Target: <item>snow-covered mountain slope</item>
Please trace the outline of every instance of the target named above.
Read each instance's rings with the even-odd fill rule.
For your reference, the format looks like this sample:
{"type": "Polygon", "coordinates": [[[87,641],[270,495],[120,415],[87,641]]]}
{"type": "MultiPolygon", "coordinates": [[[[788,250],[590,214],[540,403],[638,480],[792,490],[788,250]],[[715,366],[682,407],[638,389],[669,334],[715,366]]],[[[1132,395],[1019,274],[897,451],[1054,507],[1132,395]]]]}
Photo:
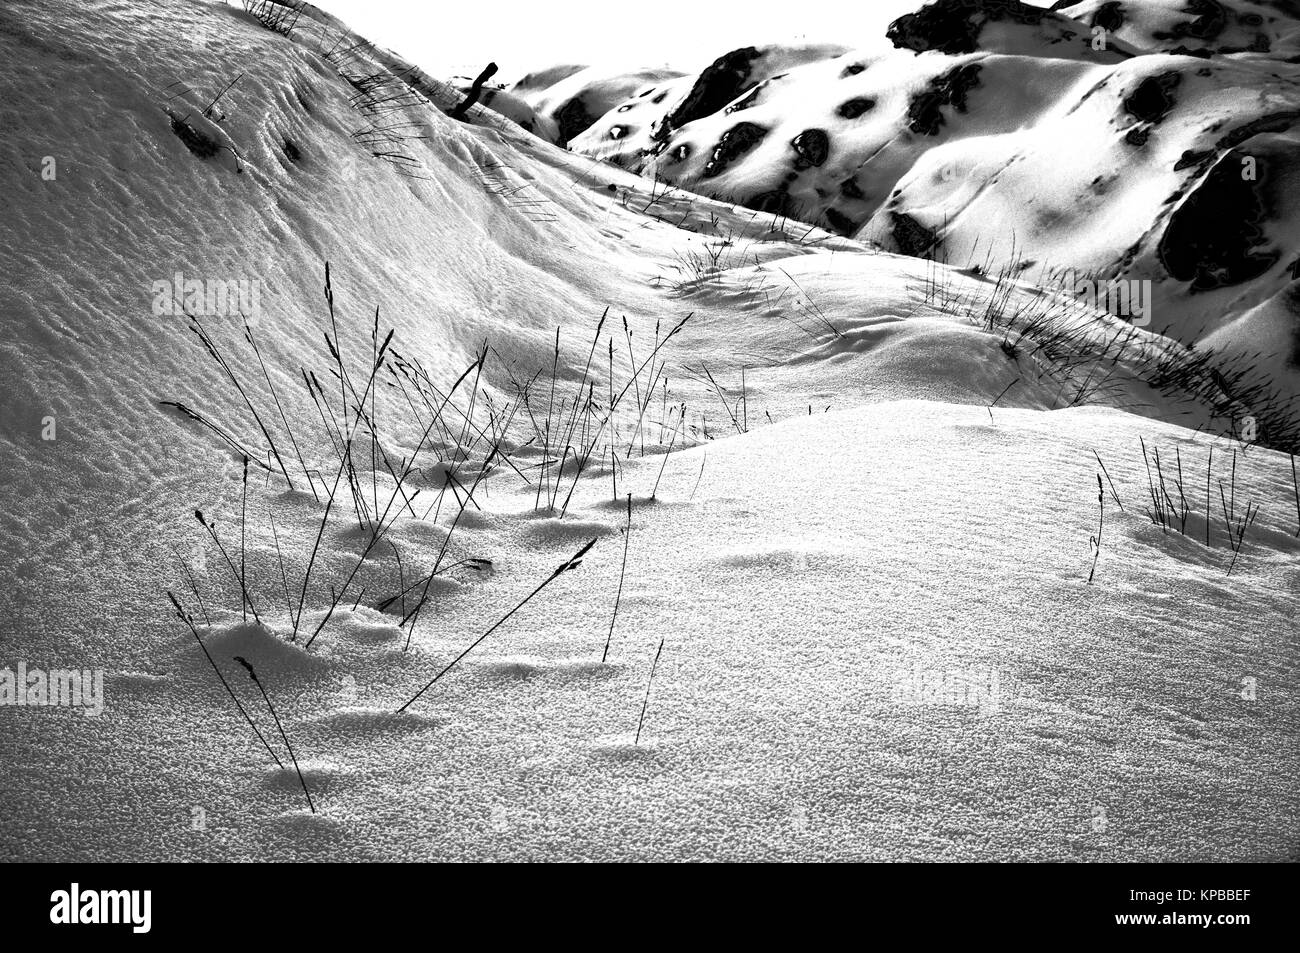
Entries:
{"type": "MultiPolygon", "coordinates": [[[[528,132],[549,143],[558,144],[564,142],[558,123],[550,116],[537,110],[527,99],[506,88],[485,85],[480,90],[477,101],[481,105],[507,118],[528,132]]],[[[449,84],[461,95],[472,95],[474,79],[469,77],[454,77],[449,84]]]]}
{"type": "Polygon", "coordinates": [[[1241,53],[1291,59],[1300,54],[1300,8],[1293,0],[1229,0],[1139,0],[1086,0],[1081,3],[1058,3],[1054,7],[1063,14],[1094,27],[1100,27],[1121,40],[1145,51],[1202,51],[1219,54],[1241,53]]]}
{"type": "MultiPolygon", "coordinates": [[[[456,92],[308,6],[286,36],[224,3],[37,2],[0,7],[0,171],[8,205],[0,223],[0,493],[0,560],[7,624],[0,667],[103,669],[104,714],[0,703],[0,858],[806,858],[1283,859],[1294,849],[1297,734],[1294,505],[1286,456],[1228,438],[1252,412],[1194,351],[1023,280],[920,260],[698,195],[547,144],[480,105],[455,121],[456,92]],[[314,807],[236,711],[212,664],[271,738],[278,735],[236,656],[257,667],[295,748],[314,807]],[[1175,527],[1150,521],[1142,440],[1193,499],[1175,527]],[[396,710],[591,539],[594,546],[399,716],[396,710]],[[1198,488],[1224,483],[1223,517],[1198,488]],[[1098,455],[1108,471],[1106,497],[1097,501],[1098,455]]],[[[1252,311],[1249,333],[1286,322],[1252,311]]]]}
{"type": "Polygon", "coordinates": [[[684,76],[681,72],[665,67],[640,69],[628,71],[625,66],[583,67],[568,73],[564,70],[530,74],[512,85],[510,91],[531,105],[538,114],[546,117],[555,124],[562,142],[568,142],[590,127],[594,121],[624,105],[626,101],[659,92],[662,84],[684,76]]]}
{"type": "Polygon", "coordinates": [[[913,13],[902,15],[890,25],[887,35],[896,47],[920,53],[932,51],[952,55],[982,51],[1060,58],[1075,58],[1094,63],[1099,52],[1107,62],[1133,55],[1138,51],[1123,41],[1107,43],[1103,50],[1096,47],[1090,30],[1073,17],[1016,0],[932,0],[913,13]]]}
{"type": "MultiPolygon", "coordinates": [[[[804,221],[902,253],[988,268],[1032,268],[1068,289],[1077,278],[1153,283],[1152,326],[1193,344],[1281,291],[1298,275],[1295,128],[1300,115],[1300,67],[1291,61],[1300,23],[1293,5],[1145,2],[1086,4],[1049,11],[1008,0],[940,0],[894,22],[889,32],[896,54],[747,48],[729,52],[696,77],[648,85],[602,116],[570,144],[572,149],[706,195],[804,221]]],[[[1286,350],[1266,355],[1260,367],[1285,394],[1300,391],[1300,373],[1286,350]]]]}

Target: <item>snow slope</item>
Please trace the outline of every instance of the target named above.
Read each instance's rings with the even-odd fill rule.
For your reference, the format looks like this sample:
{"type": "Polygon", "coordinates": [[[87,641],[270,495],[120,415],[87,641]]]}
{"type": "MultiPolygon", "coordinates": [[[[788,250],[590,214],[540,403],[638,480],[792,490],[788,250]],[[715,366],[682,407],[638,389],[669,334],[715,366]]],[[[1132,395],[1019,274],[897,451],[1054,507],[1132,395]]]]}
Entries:
{"type": "MultiPolygon", "coordinates": [[[[1072,5],[1049,11],[1008,0],[937,0],[896,21],[888,31],[896,52],[749,48],[728,52],[698,75],[647,85],[591,123],[570,148],[700,193],[811,223],[900,253],[995,269],[1034,267],[1068,290],[1080,275],[1096,281],[1152,282],[1155,327],[1193,345],[1279,294],[1296,278],[1297,210],[1295,124],[1300,115],[1294,45],[1300,22],[1290,4],[1149,1],[1072,5]]],[[[1254,367],[1286,394],[1300,389],[1300,373],[1288,346],[1266,354],[1254,367]]],[[[532,80],[534,101],[548,94],[544,77],[532,80]]],[[[1249,350],[1243,339],[1223,353],[1249,350]]]]}
{"type": "Polygon", "coordinates": [[[1182,346],[1024,283],[921,261],[673,188],[547,144],[481,106],[455,122],[456,92],[308,7],[289,38],[222,3],[10,3],[0,10],[0,163],[10,207],[0,226],[2,492],[0,566],[7,584],[3,666],[103,668],[107,706],[98,718],[59,708],[0,705],[0,855],[6,859],[1284,859],[1296,851],[1295,508],[1286,456],[1226,438],[1241,412],[1210,378],[1171,380],[1192,358],[1182,346]],[[445,393],[488,345],[473,405],[451,401],[475,426],[430,437],[410,393],[385,383],[348,445],[378,511],[397,484],[371,453],[419,465],[379,547],[344,495],[325,513],[343,412],[325,338],[356,376],[389,330],[403,362],[445,393]],[[660,353],[662,391],[639,428],[623,411],[608,425],[617,473],[600,452],[564,506],[547,504],[574,469],[555,466],[527,415],[562,421],[546,392],[600,399],[686,317],[660,353]],[[1147,520],[1141,440],[1195,473],[1232,486],[1231,514],[1262,504],[1236,559],[1215,507],[1208,546],[1198,490],[1186,536],[1147,520]],[[202,325],[250,396],[246,404],[177,310],[158,306],[182,280],[260,282],[255,308],[202,315],[202,325]],[[208,651],[268,738],[279,736],[235,656],[253,663],[276,706],[314,800],[261,747],[165,594],[185,604],[208,651]],[[590,539],[595,547],[401,714],[396,710],[590,539]],[[384,598],[441,565],[430,605],[416,626],[384,598]],[[228,443],[160,401],[182,402],[255,453],[247,488],[228,443]],[[198,508],[240,566],[264,626],[245,621],[237,574],[192,514],[198,508]],[[1125,510],[1107,493],[1095,583],[1087,585],[1098,512],[1096,451],[1125,510]],[[487,439],[532,376],[539,382],[489,465],[487,439]],[[261,466],[267,444],[250,404],[289,459],[285,474],[261,466]],[[311,565],[301,622],[318,640],[292,639],[295,590],[311,565]],[[319,375],[328,415],[302,386],[302,368],[319,375]],[[661,644],[639,744],[634,741],[653,661],[661,644]],[[322,292],[328,261],[336,328],[322,292]]]}
{"type": "Polygon", "coordinates": [[[626,101],[654,91],[660,84],[682,77],[681,73],[666,67],[641,69],[629,71],[622,65],[602,67],[584,67],[566,75],[556,73],[530,74],[511,85],[510,92],[520,96],[540,113],[558,126],[560,141],[567,142],[585,130],[600,117],[618,108],[626,101]]]}
{"type": "Polygon", "coordinates": [[[1142,49],[1172,51],[1178,49],[1226,54],[1237,53],[1293,58],[1300,53],[1300,25],[1296,21],[1298,10],[1293,0],[1264,0],[1258,3],[1247,0],[1151,0],[1135,3],[1118,0],[1087,0],[1082,3],[1056,5],[1061,13],[1092,26],[1100,26],[1122,40],[1142,49]]]}

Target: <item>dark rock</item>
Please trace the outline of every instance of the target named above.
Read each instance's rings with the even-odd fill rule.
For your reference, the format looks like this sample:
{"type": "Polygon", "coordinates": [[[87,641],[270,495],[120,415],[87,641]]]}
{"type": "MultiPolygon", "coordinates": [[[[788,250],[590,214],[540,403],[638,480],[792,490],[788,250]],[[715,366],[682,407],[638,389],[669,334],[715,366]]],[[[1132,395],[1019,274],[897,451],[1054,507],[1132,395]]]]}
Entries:
{"type": "Polygon", "coordinates": [[[1287,110],[1260,117],[1243,124],[1220,137],[1215,147],[1221,150],[1231,148],[1258,134],[1287,131],[1300,120],[1300,110],[1287,110]]]}
{"type": "Polygon", "coordinates": [[[1194,15],[1194,19],[1180,22],[1174,25],[1172,32],[1156,32],[1152,34],[1154,38],[1163,40],[1190,37],[1204,41],[1215,39],[1228,26],[1228,11],[1215,0],[1186,0],[1186,12],[1194,15]]]}
{"type": "Polygon", "coordinates": [[[788,193],[783,187],[754,195],[745,204],[749,207],[760,212],[789,216],[793,214],[791,201],[788,193]]]}
{"type": "Polygon", "coordinates": [[[894,20],[885,34],[895,47],[921,52],[935,50],[952,55],[974,52],[978,49],[978,38],[986,22],[1008,20],[1025,24],[1039,24],[1050,12],[1046,10],[1013,0],[936,0],[915,12],[894,20]]]}
{"type": "Polygon", "coordinates": [[[967,64],[955,68],[932,80],[925,89],[913,96],[908,108],[908,129],[924,135],[937,135],[945,120],[941,110],[943,106],[950,105],[959,112],[965,112],[967,108],[967,95],[969,90],[979,85],[979,73],[982,67],[978,64],[967,64]]]}
{"type": "Polygon", "coordinates": [[[829,153],[829,137],[823,129],[806,129],[800,133],[790,143],[799,157],[796,161],[798,168],[819,167],[825,163],[829,153]]]}
{"type": "Polygon", "coordinates": [[[1267,216],[1265,200],[1266,164],[1257,157],[1260,181],[1250,181],[1242,179],[1240,156],[1230,153],[1218,162],[1197,188],[1172,215],[1158,246],[1159,257],[1169,274],[1177,280],[1188,282],[1192,292],[1207,291],[1239,284],[1256,278],[1268,271],[1281,257],[1279,249],[1263,247],[1266,239],[1262,226],[1267,216]]]}
{"type": "Polygon", "coordinates": [[[1186,168],[1199,166],[1212,159],[1216,154],[1214,150],[1210,149],[1203,150],[1186,150],[1174,165],[1174,171],[1180,171],[1186,168]]]}
{"type": "Polygon", "coordinates": [[[855,97],[841,104],[836,111],[839,116],[846,119],[855,119],[874,108],[876,104],[875,100],[867,97],[855,97]]]}
{"type": "Polygon", "coordinates": [[[566,101],[552,113],[552,117],[558,126],[561,139],[566,142],[573,139],[592,125],[598,117],[590,115],[581,99],[575,97],[566,101]]]}
{"type": "Polygon", "coordinates": [[[1122,3],[1111,0],[1102,4],[1094,13],[1089,25],[1095,27],[1100,27],[1105,30],[1112,33],[1119,30],[1125,24],[1122,3]]]}
{"type": "Polygon", "coordinates": [[[842,235],[848,236],[856,230],[856,225],[848,216],[832,207],[828,207],[823,213],[824,218],[834,231],[842,235]]]}
{"type": "Polygon", "coordinates": [[[735,160],[750,150],[764,139],[769,130],[754,123],[742,122],[723,133],[715,147],[711,157],[702,172],[703,177],[710,178],[719,175],[735,160]]]}
{"type": "Polygon", "coordinates": [[[932,251],[938,240],[937,231],[923,226],[911,216],[904,213],[891,212],[892,237],[900,253],[914,257],[921,257],[932,251]]]}
{"type": "Polygon", "coordinates": [[[1147,77],[1121,102],[1125,112],[1134,117],[1140,122],[1159,123],[1174,107],[1176,103],[1173,93],[1181,81],[1181,75],[1175,71],[1147,77]]]}
{"type": "Polygon", "coordinates": [[[747,47],[727,53],[703,70],[686,96],[665,118],[655,133],[656,139],[666,139],[671,131],[699,118],[719,111],[751,86],[749,81],[754,62],[760,55],[756,47],[747,47]]]}

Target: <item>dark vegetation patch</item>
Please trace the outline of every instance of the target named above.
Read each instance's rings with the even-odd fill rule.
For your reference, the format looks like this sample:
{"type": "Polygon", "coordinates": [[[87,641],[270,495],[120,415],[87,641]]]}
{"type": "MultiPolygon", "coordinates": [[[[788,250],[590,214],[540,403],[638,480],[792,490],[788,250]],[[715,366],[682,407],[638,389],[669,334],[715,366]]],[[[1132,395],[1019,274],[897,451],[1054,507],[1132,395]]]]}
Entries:
{"type": "Polygon", "coordinates": [[[753,123],[741,122],[722,134],[702,172],[703,177],[710,178],[721,174],[730,164],[760,143],[768,133],[768,129],[753,123]]]}
{"type": "Polygon", "coordinates": [[[1125,22],[1122,4],[1113,0],[1102,4],[1094,13],[1089,25],[1093,27],[1100,27],[1105,30],[1112,33],[1119,30],[1125,22]]]}
{"type": "Polygon", "coordinates": [[[1013,22],[1032,25],[1040,23],[1048,14],[1047,10],[1013,0],[937,0],[914,13],[905,15],[893,21],[885,34],[895,47],[921,52],[935,50],[952,55],[974,52],[978,49],[978,38],[986,22],[1009,20],[1013,22]]]}
{"type": "Polygon", "coordinates": [[[1191,292],[1208,291],[1238,284],[1260,277],[1282,257],[1277,249],[1261,249],[1265,236],[1261,227],[1267,215],[1263,184],[1267,181],[1266,164],[1258,159],[1259,182],[1242,179],[1240,157],[1229,153],[1214,167],[1200,185],[1172,215],[1158,247],[1160,259],[1171,276],[1189,283],[1191,292]]]}
{"type": "Polygon", "coordinates": [[[1173,93],[1181,81],[1181,75],[1175,71],[1146,77],[1122,102],[1123,110],[1140,122],[1159,123],[1174,107],[1176,103],[1173,93]]]}
{"type": "Polygon", "coordinates": [[[908,107],[908,129],[924,135],[937,135],[945,121],[942,111],[943,106],[952,106],[957,112],[966,113],[968,91],[979,85],[979,74],[982,67],[978,64],[967,64],[955,68],[931,80],[925,89],[913,96],[908,107]]]}
{"type": "Polygon", "coordinates": [[[1231,148],[1258,134],[1287,131],[1300,120],[1300,110],[1286,110],[1280,112],[1258,117],[1230,131],[1218,140],[1216,147],[1220,149],[1231,148]]]}
{"type": "Polygon", "coordinates": [[[759,212],[789,217],[793,217],[796,213],[790,196],[785,186],[756,194],[745,205],[759,212]]]}
{"type": "Polygon", "coordinates": [[[836,111],[839,116],[846,119],[855,119],[874,108],[876,104],[874,99],[866,97],[856,97],[846,101],[839,106],[836,111]]]}
{"type": "Polygon", "coordinates": [[[1213,159],[1216,153],[1213,149],[1205,149],[1203,150],[1186,150],[1174,165],[1174,171],[1180,171],[1186,168],[1199,166],[1208,161],[1213,159]]]}
{"type": "Polygon", "coordinates": [[[857,200],[861,200],[865,198],[865,194],[857,181],[856,176],[852,176],[840,182],[839,191],[844,197],[857,200]]]}
{"type": "Polygon", "coordinates": [[[592,116],[580,98],[576,97],[566,101],[552,113],[552,117],[557,124],[562,141],[568,142],[590,127],[598,117],[592,116]]]}
{"type": "Polygon", "coordinates": [[[842,235],[849,236],[856,228],[854,221],[833,207],[829,207],[823,213],[824,217],[833,230],[842,235]]]}
{"type": "Polygon", "coordinates": [[[924,226],[911,216],[904,213],[890,212],[892,237],[901,254],[916,257],[923,257],[935,247],[938,241],[937,231],[924,226]]]}
{"type": "Polygon", "coordinates": [[[1291,129],[1300,119],[1300,110],[1286,110],[1280,112],[1258,117],[1230,130],[1218,138],[1213,147],[1199,150],[1186,150],[1175,163],[1174,170],[1179,171],[1188,168],[1206,168],[1220,152],[1232,149],[1256,135],[1285,132],[1291,129]]]}
{"type": "Polygon", "coordinates": [[[665,141],[673,130],[699,118],[717,112],[748,89],[754,62],[760,55],[756,47],[745,47],[727,53],[703,70],[682,102],[666,116],[654,133],[656,140],[665,141]]]}
{"type": "Polygon", "coordinates": [[[1162,40],[1170,40],[1190,37],[1202,41],[1211,40],[1220,35],[1228,24],[1228,10],[1215,0],[1188,0],[1185,9],[1194,19],[1177,22],[1170,31],[1153,32],[1152,37],[1162,40]]]}

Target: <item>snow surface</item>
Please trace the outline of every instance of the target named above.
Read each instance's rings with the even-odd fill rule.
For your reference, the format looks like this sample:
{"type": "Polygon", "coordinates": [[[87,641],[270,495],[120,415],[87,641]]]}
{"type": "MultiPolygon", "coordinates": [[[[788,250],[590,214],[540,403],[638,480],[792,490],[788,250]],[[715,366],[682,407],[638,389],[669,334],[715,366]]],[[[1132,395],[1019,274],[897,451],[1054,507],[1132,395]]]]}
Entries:
{"type": "MultiPolygon", "coordinates": [[[[106,708],[96,719],[63,709],[0,706],[0,857],[7,859],[805,859],[1276,860],[1296,856],[1298,526],[1288,457],[1226,437],[1222,409],[1151,380],[1151,356],[1182,356],[1182,345],[1020,283],[892,254],[777,216],[714,201],[547,144],[481,106],[463,124],[443,114],[460,99],[450,88],[377,49],[340,63],[321,54],[360,40],[310,7],[289,39],[230,6],[174,0],[139,6],[99,2],[8,4],[0,14],[2,162],[9,208],[0,225],[3,499],[0,528],[9,602],[0,664],[105,669],[106,708]],[[618,382],[628,379],[623,317],[638,350],[691,314],[663,351],[669,405],[686,403],[686,427],[656,411],[638,441],[621,421],[617,492],[605,461],[581,479],[564,513],[537,504],[538,488],[498,462],[470,508],[400,516],[310,650],[289,641],[276,540],[291,580],[301,580],[324,508],[311,494],[255,467],[246,503],[247,574],[264,626],[244,621],[238,586],[191,513],[201,508],[229,548],[240,536],[241,468],[215,436],[158,403],[177,400],[263,447],[248,410],[179,316],[154,314],[155,283],[185,277],[262,281],[253,332],[304,453],[325,471],[332,452],[298,368],[327,377],[324,263],[329,261],[343,355],[364,363],[374,322],[447,388],[488,342],[482,400],[509,401],[512,378],[554,371],[562,389],[578,386],[600,315],[610,308],[596,355],[614,341],[618,382]],[[296,775],[271,763],[165,596],[183,600],[211,653],[282,759],[287,753],[236,655],[255,665],[292,743],[318,813],[308,811],[296,775]],[[354,80],[384,70],[414,95],[396,116],[420,136],[391,143],[410,163],[377,158],[351,134],[380,120],[356,108],[354,80]],[[1152,524],[1140,441],[1188,468],[1188,535],[1152,524]],[[415,630],[373,600],[432,567],[454,523],[448,555],[492,561],[442,574],[415,630]],[[1235,482],[1234,512],[1261,505],[1235,563],[1215,499],[1208,547],[1200,485],[1213,446],[1212,479],[1235,482]],[[590,539],[595,547],[404,711],[399,707],[590,539]],[[1046,307],[1071,337],[1046,348],[1014,319],[1046,307]],[[173,128],[168,108],[233,151],[201,159],[173,128]],[[1088,585],[1098,508],[1096,453],[1109,472],[1095,579],[1088,585]],[[238,75],[210,120],[202,108],[238,75]],[[194,573],[203,605],[191,593],[177,557],[194,573]],[[600,661],[619,598],[608,660],[600,661]]],[[[378,399],[379,443],[395,459],[419,454],[422,500],[432,502],[448,471],[472,483],[483,459],[429,446],[394,392],[378,399]]],[[[368,540],[342,502],[322,536],[302,624],[314,630],[368,540]]],[[[204,319],[260,407],[271,399],[236,318],[204,319]]],[[[523,445],[511,461],[534,476],[541,452],[523,445]]]]}

